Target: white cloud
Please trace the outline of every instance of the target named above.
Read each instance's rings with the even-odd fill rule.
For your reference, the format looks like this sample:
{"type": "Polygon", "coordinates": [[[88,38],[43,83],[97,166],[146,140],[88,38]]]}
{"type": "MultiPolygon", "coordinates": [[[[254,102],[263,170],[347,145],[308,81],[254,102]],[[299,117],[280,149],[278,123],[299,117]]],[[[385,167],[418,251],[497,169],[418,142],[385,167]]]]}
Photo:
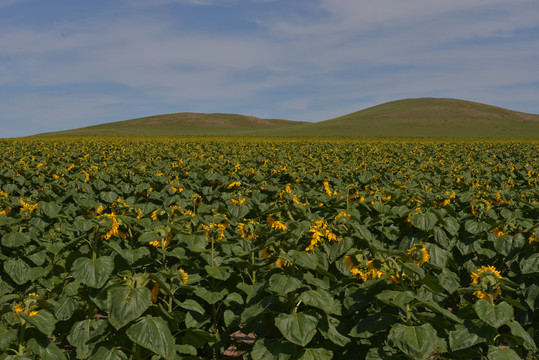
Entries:
{"type": "MultiPolygon", "coordinates": [[[[305,120],[322,120],[383,102],[404,97],[431,96],[455,97],[502,105],[513,103],[536,110],[537,86],[529,85],[526,93],[515,90],[524,84],[538,83],[539,40],[536,35],[528,36],[520,35],[536,26],[539,8],[535,0],[517,0],[513,2],[498,0],[465,1],[399,0],[360,1],[354,0],[323,0],[303,3],[310,11],[288,13],[285,5],[271,13],[244,14],[257,20],[257,31],[218,33],[210,30],[200,33],[182,28],[181,20],[159,12],[156,4],[172,3],[210,6],[218,0],[157,0],[151,2],[152,11],[141,10],[132,4],[127,18],[93,18],[65,20],[44,28],[22,24],[9,28],[0,28],[0,87],[28,87],[28,93],[12,101],[0,99],[0,106],[21,119],[45,117],[65,128],[66,120],[78,118],[82,121],[125,119],[139,111],[150,111],[146,115],[163,112],[162,104],[177,105],[177,111],[220,111],[219,106],[225,106],[238,112],[253,111],[257,115],[305,120]],[[36,93],[41,89],[66,87],[96,88],[65,96],[36,93]],[[99,88],[104,84],[119,89],[116,96],[99,95],[99,88]],[[136,99],[129,98],[132,93],[138,94],[136,99]]],[[[267,0],[229,0],[226,4],[241,7],[241,3],[271,1],[267,0]]],[[[11,1],[0,0],[0,7],[11,1]]]]}

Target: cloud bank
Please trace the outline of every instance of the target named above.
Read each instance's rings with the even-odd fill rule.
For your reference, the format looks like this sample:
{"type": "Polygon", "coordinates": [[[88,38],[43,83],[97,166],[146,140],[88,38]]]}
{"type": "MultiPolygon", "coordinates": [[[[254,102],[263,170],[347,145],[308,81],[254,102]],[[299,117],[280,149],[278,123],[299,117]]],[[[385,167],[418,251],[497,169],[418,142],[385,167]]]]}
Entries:
{"type": "Polygon", "coordinates": [[[510,2],[498,0],[481,1],[381,0],[377,1],[333,0],[299,0],[294,2],[279,0],[161,0],[149,2],[123,0],[112,2],[97,0],[89,5],[76,2],[66,7],[65,1],[0,0],[0,132],[0,137],[20,136],[168,112],[232,112],[265,117],[310,121],[319,121],[395,99],[426,96],[457,98],[487,103],[527,112],[539,113],[539,72],[537,65],[539,58],[539,2],[525,0],[510,2]]]}

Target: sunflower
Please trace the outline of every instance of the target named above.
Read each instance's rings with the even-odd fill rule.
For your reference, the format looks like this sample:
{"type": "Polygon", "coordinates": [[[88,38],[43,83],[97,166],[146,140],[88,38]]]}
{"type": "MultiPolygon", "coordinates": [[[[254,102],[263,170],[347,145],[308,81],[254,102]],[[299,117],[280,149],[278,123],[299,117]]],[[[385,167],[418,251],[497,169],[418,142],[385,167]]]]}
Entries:
{"type": "Polygon", "coordinates": [[[206,240],[209,242],[215,242],[224,238],[224,231],[228,225],[224,224],[217,224],[212,222],[209,226],[205,225],[201,225],[206,232],[206,240]]]}
{"type": "Polygon", "coordinates": [[[473,294],[479,299],[483,299],[491,302],[499,296],[501,295],[501,289],[499,283],[499,279],[503,279],[500,273],[494,266],[483,266],[471,275],[472,284],[478,284],[481,288],[481,290],[475,291],[473,294]]]}
{"type": "Polygon", "coordinates": [[[421,242],[418,244],[414,244],[414,247],[408,250],[408,253],[412,262],[419,266],[420,265],[426,262],[430,259],[430,256],[427,250],[425,245],[421,242]]]}

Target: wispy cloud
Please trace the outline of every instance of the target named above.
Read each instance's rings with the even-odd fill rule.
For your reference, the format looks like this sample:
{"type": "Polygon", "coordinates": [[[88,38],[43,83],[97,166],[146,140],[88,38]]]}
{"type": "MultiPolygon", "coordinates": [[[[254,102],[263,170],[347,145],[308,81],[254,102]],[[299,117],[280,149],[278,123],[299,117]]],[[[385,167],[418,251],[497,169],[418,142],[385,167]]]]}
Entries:
{"type": "MultiPolygon", "coordinates": [[[[29,133],[173,111],[238,112],[261,116],[317,121],[397,98],[425,96],[455,97],[484,102],[539,114],[539,72],[536,65],[539,60],[539,2],[528,0],[510,2],[499,0],[464,1],[398,0],[363,1],[349,0],[299,0],[293,3],[281,0],[175,0],[102,2],[97,0],[95,13],[62,13],[61,2],[51,0],[48,22],[11,22],[4,27],[0,13],[0,95],[1,119],[16,119],[22,125],[12,134],[25,134],[28,127],[37,129],[29,133]],[[221,31],[229,23],[235,23],[234,31],[221,31]],[[225,17],[220,26],[215,25],[216,16],[225,17]]],[[[15,1],[0,0],[0,6],[23,18],[15,1]]]]}

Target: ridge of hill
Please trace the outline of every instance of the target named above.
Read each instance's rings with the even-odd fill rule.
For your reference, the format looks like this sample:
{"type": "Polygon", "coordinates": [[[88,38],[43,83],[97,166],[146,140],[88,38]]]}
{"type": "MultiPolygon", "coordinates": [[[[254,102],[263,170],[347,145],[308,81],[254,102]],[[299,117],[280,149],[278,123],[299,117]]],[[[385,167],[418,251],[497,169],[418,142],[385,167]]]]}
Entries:
{"type": "Polygon", "coordinates": [[[182,113],[159,115],[108,123],[70,130],[41,134],[37,136],[88,135],[115,135],[138,136],[142,135],[197,136],[336,136],[348,137],[350,136],[371,137],[385,136],[390,137],[454,137],[539,138],[539,115],[529,114],[480,103],[462,100],[442,98],[416,98],[392,101],[328,120],[314,123],[275,119],[261,119],[256,117],[234,114],[222,114],[182,113]]]}
{"type": "Polygon", "coordinates": [[[185,112],[150,116],[121,121],[112,122],[68,130],[38,134],[35,136],[156,136],[240,136],[248,132],[258,132],[273,129],[279,129],[304,124],[305,122],[277,119],[264,119],[256,117],[237,114],[213,113],[209,114],[201,113],[185,112]]]}

